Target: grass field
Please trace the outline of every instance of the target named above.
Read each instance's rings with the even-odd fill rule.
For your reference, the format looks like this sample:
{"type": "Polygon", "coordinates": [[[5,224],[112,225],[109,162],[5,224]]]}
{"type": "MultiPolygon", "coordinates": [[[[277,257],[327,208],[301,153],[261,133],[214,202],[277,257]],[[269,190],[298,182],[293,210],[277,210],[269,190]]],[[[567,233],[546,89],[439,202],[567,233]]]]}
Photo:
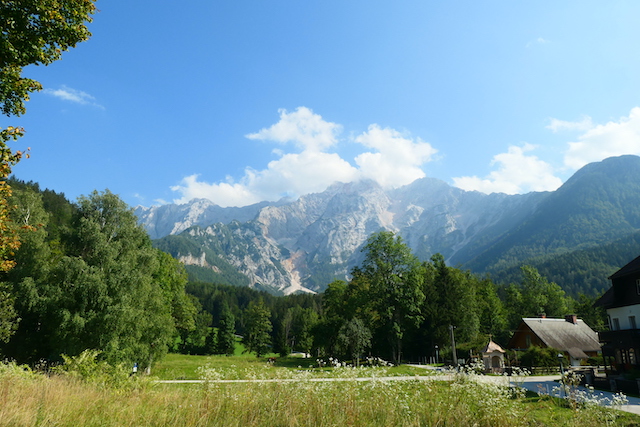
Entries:
{"type": "MultiPolygon", "coordinates": [[[[247,354],[237,354],[233,356],[204,356],[169,354],[160,362],[155,365],[151,375],[162,380],[189,380],[198,379],[202,376],[198,368],[205,367],[213,368],[221,375],[220,379],[249,379],[258,377],[263,378],[289,378],[299,372],[304,371],[316,377],[331,376],[334,370],[332,367],[319,367],[315,358],[287,357],[277,357],[270,355],[260,358],[247,354]],[[273,365],[267,362],[269,357],[276,357],[273,365]]],[[[424,369],[407,366],[396,366],[375,369],[379,376],[383,373],[390,376],[421,375],[425,373],[424,369]]]]}
{"type": "Polygon", "coordinates": [[[358,370],[347,368],[303,368],[302,362],[310,359],[281,358],[274,366],[252,356],[193,356],[171,355],[154,369],[153,374],[161,377],[202,375],[204,379],[217,379],[222,374],[237,377],[248,375],[260,378],[283,377],[302,380],[284,382],[219,383],[208,381],[198,384],[160,384],[147,377],[82,369],[82,377],[75,372],[49,376],[33,372],[12,364],[0,364],[0,426],[261,426],[475,426],[479,427],[500,426],[640,426],[640,417],[593,405],[571,408],[562,400],[514,391],[505,386],[480,384],[463,375],[452,382],[434,381],[392,381],[376,380],[364,382],[347,380],[364,373],[375,376],[410,374],[416,368],[365,368],[358,370]],[[340,378],[344,381],[320,382],[302,381],[312,375],[340,378]]]}

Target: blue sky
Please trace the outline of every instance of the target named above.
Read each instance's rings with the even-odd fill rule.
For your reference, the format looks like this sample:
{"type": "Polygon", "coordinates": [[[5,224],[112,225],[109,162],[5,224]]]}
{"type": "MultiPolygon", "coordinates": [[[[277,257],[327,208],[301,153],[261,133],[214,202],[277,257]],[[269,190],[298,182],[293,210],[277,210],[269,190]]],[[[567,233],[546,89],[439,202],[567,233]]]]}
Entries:
{"type": "Polygon", "coordinates": [[[47,67],[28,67],[24,74],[42,82],[46,90],[33,95],[23,117],[0,117],[0,126],[21,125],[28,132],[15,148],[31,147],[31,156],[13,169],[18,177],[64,193],[70,198],[108,188],[133,206],[185,201],[204,196],[225,207],[321,191],[333,182],[371,178],[390,188],[426,175],[469,190],[514,193],[555,189],[584,164],[620,154],[640,154],[640,57],[638,53],[640,1],[487,1],[271,1],[219,1],[205,0],[141,2],[100,0],[91,30],[92,38],[64,54],[61,60],[47,67]]]}

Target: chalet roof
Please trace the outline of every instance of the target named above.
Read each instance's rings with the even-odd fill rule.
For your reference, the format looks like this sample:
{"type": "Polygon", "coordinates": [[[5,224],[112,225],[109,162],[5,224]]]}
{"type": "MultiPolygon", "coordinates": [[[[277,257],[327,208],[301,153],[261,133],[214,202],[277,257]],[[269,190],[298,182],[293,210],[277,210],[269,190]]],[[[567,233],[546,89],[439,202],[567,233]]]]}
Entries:
{"type": "Polygon", "coordinates": [[[585,357],[584,351],[600,351],[600,345],[597,333],[590,328],[583,320],[578,319],[576,324],[563,319],[547,318],[523,318],[522,322],[528,326],[538,337],[545,345],[556,349],[585,357]]]}
{"type": "Polygon", "coordinates": [[[483,350],[482,353],[491,353],[496,352],[505,353],[505,350],[504,350],[497,344],[491,340],[490,341],[487,345],[483,350]]]}
{"type": "Polygon", "coordinates": [[[625,276],[630,274],[635,273],[640,271],[640,256],[634,259],[620,269],[608,278],[613,279],[625,276]]]}
{"type": "Polygon", "coordinates": [[[615,297],[614,288],[610,287],[602,296],[595,301],[594,306],[595,307],[599,307],[608,308],[612,307],[615,303],[615,297]]]}

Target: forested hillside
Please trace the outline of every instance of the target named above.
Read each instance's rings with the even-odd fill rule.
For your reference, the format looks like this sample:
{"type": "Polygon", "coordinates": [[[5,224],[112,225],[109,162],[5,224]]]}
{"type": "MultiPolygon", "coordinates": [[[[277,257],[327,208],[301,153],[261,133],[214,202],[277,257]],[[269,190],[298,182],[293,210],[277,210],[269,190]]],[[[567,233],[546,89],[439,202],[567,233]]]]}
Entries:
{"type": "MultiPolygon", "coordinates": [[[[564,185],[541,201],[534,214],[527,218],[516,228],[493,242],[484,250],[472,259],[464,262],[465,266],[475,271],[485,271],[494,274],[506,268],[516,268],[524,262],[544,256],[557,255],[607,244],[628,236],[640,230],[640,156],[620,156],[587,165],[574,174],[564,185]]],[[[628,260],[638,255],[630,254],[628,260]]]]}
{"type": "MultiPolygon", "coordinates": [[[[361,253],[362,262],[351,270],[348,280],[333,280],[323,294],[296,294],[283,297],[243,286],[241,278],[234,286],[218,283],[238,277],[222,263],[217,266],[218,276],[188,282],[185,266],[153,246],[130,208],[109,192],[95,192],[71,204],[62,194],[42,189],[36,184],[13,180],[13,221],[18,227],[22,245],[15,255],[16,267],[3,275],[3,286],[11,301],[7,325],[11,325],[0,347],[2,356],[33,363],[42,359],[57,362],[61,354],[76,355],[87,349],[99,350],[103,359],[115,364],[122,362],[148,365],[170,350],[193,354],[234,353],[236,334],[242,336],[245,347],[255,354],[300,352],[353,359],[365,353],[397,361],[431,358],[435,345],[444,350],[450,346],[449,325],[455,326],[457,343],[461,351],[477,351],[490,337],[504,345],[521,318],[543,313],[554,318],[575,312],[597,330],[605,328],[604,313],[591,307],[595,297],[570,297],[558,283],[578,273],[588,277],[589,271],[613,269],[627,261],[624,255],[638,247],[637,235],[606,246],[544,259],[540,264],[506,271],[500,280],[475,274],[463,268],[449,266],[439,253],[426,260],[418,259],[402,237],[391,232],[373,233],[361,253]]],[[[175,242],[189,246],[193,242],[174,235],[175,242]]],[[[202,257],[207,264],[214,253],[202,257]]]]}
{"type": "Polygon", "coordinates": [[[20,236],[21,246],[15,253],[16,266],[3,275],[2,281],[13,307],[13,316],[5,324],[11,325],[11,332],[0,346],[3,355],[18,361],[34,363],[40,360],[57,361],[63,353],[74,357],[87,349],[99,350],[103,359],[113,363],[127,362],[147,366],[167,352],[179,330],[193,328],[193,306],[185,293],[186,277],[183,266],[166,254],[152,247],[148,236],[129,207],[110,191],[92,193],[71,205],[62,195],[48,190],[40,191],[36,184],[14,181],[11,201],[16,207],[10,214],[20,236]]]}
{"type": "MultiPolygon", "coordinates": [[[[595,299],[582,296],[576,299],[567,296],[558,284],[549,281],[533,267],[524,266],[517,281],[507,286],[499,286],[489,279],[446,264],[439,253],[426,262],[419,261],[400,237],[389,232],[372,234],[365,247],[363,263],[352,271],[352,278],[348,281],[337,280],[329,284],[325,292],[317,295],[303,294],[278,297],[248,288],[206,283],[189,283],[187,291],[196,297],[204,312],[209,313],[214,328],[222,328],[225,318],[222,314],[229,308],[235,323],[236,332],[245,337],[263,335],[262,345],[270,346],[271,351],[285,355],[294,350],[321,356],[332,356],[355,361],[359,355],[368,354],[391,360],[421,360],[435,355],[436,345],[444,352],[450,350],[450,325],[454,326],[458,348],[466,354],[479,351],[491,337],[498,343],[505,344],[522,317],[535,317],[543,313],[550,317],[562,317],[569,313],[576,313],[596,330],[606,328],[603,311],[592,307],[595,299]],[[254,313],[261,313],[260,322],[254,323],[254,313]]],[[[193,333],[188,351],[207,355],[206,337],[193,333]]]]}
{"type": "Polygon", "coordinates": [[[201,257],[196,262],[187,260],[186,267],[190,281],[216,283],[222,283],[237,286],[248,286],[251,284],[249,278],[241,273],[216,253],[214,249],[205,247],[199,242],[187,238],[181,235],[174,235],[154,242],[155,247],[173,255],[201,252],[201,257]]]}
{"type": "MultiPolygon", "coordinates": [[[[538,269],[542,275],[559,284],[569,294],[576,297],[580,294],[591,295],[600,295],[609,288],[611,284],[608,277],[635,257],[640,254],[640,233],[637,232],[607,244],[587,249],[578,250],[565,253],[537,257],[527,260],[528,264],[538,269]]],[[[492,279],[498,283],[508,283],[517,282],[522,275],[518,265],[501,270],[497,270],[491,274],[492,279]]]]}

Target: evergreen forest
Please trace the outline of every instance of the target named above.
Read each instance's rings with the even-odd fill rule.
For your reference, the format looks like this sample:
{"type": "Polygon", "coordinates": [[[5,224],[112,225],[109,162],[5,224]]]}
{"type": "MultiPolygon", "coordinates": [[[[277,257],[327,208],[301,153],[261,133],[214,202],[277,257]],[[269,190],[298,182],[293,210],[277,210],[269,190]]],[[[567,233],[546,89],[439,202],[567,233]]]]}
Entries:
{"type": "MultiPolygon", "coordinates": [[[[434,357],[437,349],[444,358],[449,357],[452,328],[459,357],[464,358],[481,350],[490,339],[504,346],[522,317],[578,315],[597,331],[606,328],[604,313],[592,306],[598,295],[568,292],[531,265],[524,265],[504,283],[446,264],[443,255],[435,254],[428,260],[419,260],[397,234],[385,231],[372,234],[363,249],[363,263],[352,270],[348,280],[332,280],[324,293],[277,296],[248,287],[190,279],[184,265],[154,246],[128,206],[108,190],[81,197],[73,204],[62,194],[41,187],[36,183],[11,179],[11,218],[22,244],[14,253],[15,267],[3,273],[1,309],[2,328],[1,357],[32,364],[61,362],[62,355],[77,356],[88,348],[100,352],[99,358],[110,363],[149,366],[169,351],[191,354],[233,354],[238,338],[246,350],[258,356],[299,352],[318,357],[332,357],[358,362],[363,357],[377,357],[394,362],[419,361],[434,357]]],[[[555,275],[561,284],[564,277],[549,264],[545,264],[555,275]]]]}

